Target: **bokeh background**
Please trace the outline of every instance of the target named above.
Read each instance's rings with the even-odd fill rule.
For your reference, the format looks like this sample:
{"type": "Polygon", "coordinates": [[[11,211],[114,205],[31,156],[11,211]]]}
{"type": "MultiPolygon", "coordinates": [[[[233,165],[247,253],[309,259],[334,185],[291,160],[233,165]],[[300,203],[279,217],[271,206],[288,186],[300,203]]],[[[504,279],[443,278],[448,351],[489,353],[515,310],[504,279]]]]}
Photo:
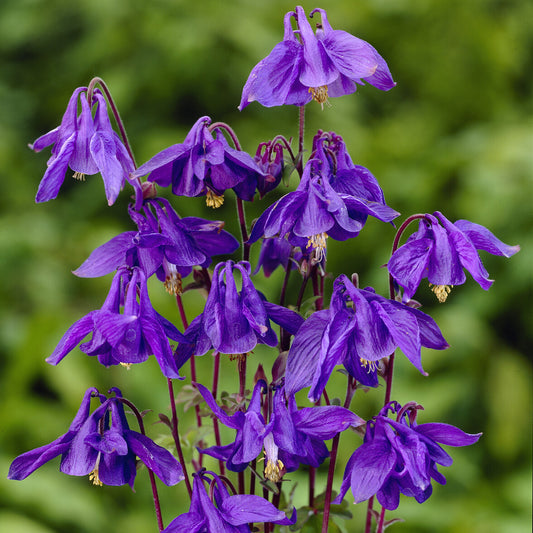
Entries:
{"type": "MultiPolygon", "coordinates": [[[[125,191],[112,209],[107,206],[98,175],[81,184],[67,177],[58,200],[35,206],[33,199],[50,153],[32,154],[26,145],[59,123],[71,92],[97,75],[105,79],[117,101],[139,164],[170,144],[181,142],[190,127],[202,114],[232,124],[246,150],[254,153],[258,143],[279,134],[296,136],[297,110],[292,107],[266,109],[254,102],[241,113],[237,109],[243,85],[251,68],[281,39],[283,14],[295,7],[287,1],[80,0],[4,0],[0,5],[0,177],[0,298],[0,530],[14,533],[156,531],[145,470],[138,475],[135,494],[128,488],[93,487],[87,479],[59,475],[57,459],[22,482],[8,482],[5,477],[14,456],[49,442],[65,432],[87,387],[95,385],[103,391],[116,384],[141,409],[153,409],[146,417],[150,435],[163,443],[169,441],[163,426],[155,424],[158,412],[168,412],[166,385],[153,361],[130,370],[103,368],[76,349],[56,368],[43,362],[71,323],[102,304],[111,279],[78,279],[70,273],[99,245],[121,231],[133,229],[125,213],[129,194],[125,191]]],[[[451,450],[456,464],[444,471],[449,485],[435,487],[434,494],[423,506],[405,498],[394,515],[407,520],[393,530],[411,532],[526,533],[531,527],[531,300],[533,157],[533,4],[525,0],[347,0],[322,3],[334,28],[344,29],[372,43],[388,62],[398,86],[386,94],[368,85],[353,95],[331,101],[332,107],[308,106],[306,146],[319,127],[343,135],[354,161],[371,169],[384,189],[388,203],[404,215],[440,210],[450,219],[466,218],[486,226],[505,242],[521,245],[522,251],[511,259],[482,256],[495,285],[486,293],[470,279],[441,306],[424,287],[417,297],[440,326],[451,347],[444,352],[424,352],[422,363],[431,376],[424,378],[400,355],[393,395],[401,404],[414,399],[426,407],[418,421],[444,421],[484,435],[476,446],[451,450]]],[[[361,283],[385,293],[387,282],[384,268],[393,236],[392,228],[371,219],[359,237],[347,243],[329,242],[328,269],[332,274],[359,272],[361,283]]],[[[200,198],[174,201],[179,213],[227,220],[226,228],[238,235],[230,193],[224,206],[214,214],[200,198]]],[[[161,488],[165,523],[188,508],[185,487],[161,488]]],[[[382,400],[383,388],[355,397],[352,407],[364,418],[374,415],[382,400]]],[[[178,323],[178,315],[171,299],[154,283],[152,301],[158,310],[178,323]]],[[[347,531],[361,531],[366,505],[350,506],[354,518],[343,523],[347,531]]],[[[280,274],[258,284],[270,299],[278,298],[280,274]]],[[[190,319],[200,312],[203,304],[197,294],[186,293],[185,300],[190,319]]],[[[340,440],[344,462],[361,441],[348,433],[340,440]]],[[[225,360],[222,388],[233,392],[234,365],[225,360]]],[[[191,413],[185,413],[183,433],[187,455],[198,434],[187,430],[191,413]]],[[[250,220],[277,197],[275,192],[247,210],[250,220]]],[[[251,360],[269,366],[274,356],[258,349],[251,360]]],[[[210,381],[210,355],[199,360],[202,379],[210,381]]],[[[293,475],[302,493],[295,502],[305,504],[305,476],[293,475]]],[[[299,279],[293,275],[291,290],[296,292],[299,279]]],[[[320,6],[304,1],[306,11],[320,6]]]]}

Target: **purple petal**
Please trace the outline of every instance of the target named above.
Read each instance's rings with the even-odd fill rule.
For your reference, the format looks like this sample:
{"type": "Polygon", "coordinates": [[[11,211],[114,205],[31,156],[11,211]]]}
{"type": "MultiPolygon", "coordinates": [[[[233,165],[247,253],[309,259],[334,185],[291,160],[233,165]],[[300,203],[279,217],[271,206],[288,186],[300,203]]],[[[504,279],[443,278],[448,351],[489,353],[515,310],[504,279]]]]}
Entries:
{"type": "Polygon", "coordinates": [[[471,222],[467,220],[458,220],[453,224],[468,236],[475,248],[484,250],[494,255],[510,257],[520,250],[520,246],[517,245],[513,246],[505,244],[497,238],[485,227],[471,222]]]}
{"type": "Polygon", "coordinates": [[[415,430],[428,438],[445,445],[454,446],[464,446],[476,443],[483,433],[473,434],[469,434],[464,432],[460,429],[452,425],[441,423],[427,423],[416,426],[415,430]]]}

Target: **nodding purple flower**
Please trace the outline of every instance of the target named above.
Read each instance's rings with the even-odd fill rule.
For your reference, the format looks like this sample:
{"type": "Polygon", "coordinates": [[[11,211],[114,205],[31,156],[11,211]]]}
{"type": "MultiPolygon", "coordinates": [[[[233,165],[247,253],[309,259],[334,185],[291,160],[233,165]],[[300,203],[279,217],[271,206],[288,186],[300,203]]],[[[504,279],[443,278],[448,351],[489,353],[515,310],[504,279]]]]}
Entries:
{"type": "Polygon", "coordinates": [[[134,179],[148,174],[148,180],[164,187],[171,186],[174,195],[190,197],[205,196],[207,205],[214,208],[220,207],[224,201],[223,194],[228,189],[233,189],[239,198],[249,201],[253,199],[257,183],[263,173],[250,155],[245,152],[231,148],[219,129],[215,128],[215,137],[209,129],[212,120],[205,115],[195,123],[182,144],[176,144],[163,150],[131,174],[134,179]]]}
{"type": "Polygon", "coordinates": [[[82,277],[96,277],[106,275],[121,266],[138,267],[143,270],[147,278],[155,273],[158,279],[163,282],[168,292],[172,294],[181,294],[181,279],[191,273],[193,266],[200,266],[206,268],[210,265],[214,255],[231,254],[239,247],[238,241],[230,234],[223,230],[224,221],[210,221],[197,217],[180,218],[166,199],[156,198],[145,201],[143,207],[145,216],[135,211],[130,206],[129,214],[138,227],[138,231],[128,231],[118,235],[93,251],[89,257],[73,274],[82,277]]]}
{"type": "Polygon", "coordinates": [[[262,171],[264,173],[258,177],[257,190],[261,199],[269,192],[275,189],[280,182],[283,174],[284,165],[283,154],[283,148],[281,144],[270,141],[259,144],[254,160],[262,171]]]}
{"type": "Polygon", "coordinates": [[[328,102],[328,98],[351,94],[357,90],[357,84],[363,85],[365,81],[381,90],[387,91],[396,85],[384,60],[370,44],[342,30],[333,30],[328,21],[326,11],[322,9],[314,9],[310,14],[311,18],[317,11],[321,16],[321,23],[317,23],[316,34],[312,29],[301,6],[297,6],[295,12],[288,12],[284,18],[284,33],[283,40],[275,46],[269,55],[262,60],[253,68],[243,89],[239,110],[244,109],[250,102],[257,101],[265,107],[284,105],[305,105],[313,99],[322,105],[328,102]],[[293,30],[291,23],[291,18],[295,18],[297,29],[293,30]]]}
{"type": "Polygon", "coordinates": [[[115,275],[108,295],[101,309],[93,311],[73,324],[67,331],[53,352],[45,361],[55,366],[90,333],[93,337],[87,342],[80,344],[80,350],[90,356],[97,356],[100,363],[107,367],[120,364],[127,366],[146,361],[151,354],[155,355],[163,374],[169,378],[181,379],[168,339],[183,341],[184,337],[172,324],[153,309],[148,294],[145,274],[140,268],[120,268],[115,275]]]}
{"type": "Polygon", "coordinates": [[[422,279],[427,278],[431,288],[441,303],[445,301],[453,286],[465,283],[466,279],[464,269],[468,270],[474,279],[483,289],[488,290],[493,283],[479,257],[477,250],[484,250],[494,255],[510,257],[519,251],[521,247],[508,245],[497,239],[487,228],[466,220],[459,220],[452,224],[442,213],[436,211],[433,215],[427,214],[420,220],[418,231],[410,236],[406,243],[395,251],[387,265],[389,272],[396,282],[404,288],[403,301],[407,301],[413,297],[422,279]]]}
{"type": "Polygon", "coordinates": [[[252,350],[259,343],[273,347],[277,345],[278,339],[270,323],[270,319],[281,326],[291,334],[295,334],[304,319],[295,312],[278,305],[270,303],[256,290],[250,278],[250,264],[244,260],[236,264],[231,260],[224,263],[219,263],[214,269],[211,288],[203,312],[193,320],[185,332],[185,341],[180,342],[176,351],[179,369],[193,355],[202,355],[211,349],[227,354],[244,354],[252,350]],[[242,288],[238,291],[234,275],[240,276],[242,288]]]}
{"type": "Polygon", "coordinates": [[[185,478],[180,464],[169,451],[159,446],[146,436],[130,429],[125,415],[121,392],[115,388],[110,390],[117,395],[108,399],[95,388],[89,388],[85,393],[80,407],[67,432],[49,444],[24,453],[15,459],[9,469],[8,479],[23,480],[47,462],[61,455],[60,471],[69,475],[78,476],[88,475],[94,485],[110,485],[115,486],[128,484],[133,488],[137,470],[137,457],[168,486],[175,485],[185,478]],[[90,414],[90,402],[93,397],[99,398],[101,405],[90,414]]]}
{"type": "Polygon", "coordinates": [[[363,420],[349,410],[339,406],[322,406],[298,409],[294,395],[290,396],[287,403],[283,387],[276,389],[272,402],[272,411],[269,423],[266,423],[262,413],[261,392],[266,392],[266,383],[260,379],[256,384],[246,413],[239,410],[230,416],[219,407],[208,389],[200,384],[196,385],[215,416],[226,426],[236,430],[236,437],[234,443],[223,446],[214,446],[199,451],[226,462],[228,470],[239,472],[245,469],[249,462],[257,458],[263,449],[265,454],[265,478],[278,483],[285,473],[297,470],[301,464],[317,467],[330,455],[324,442],[351,426],[356,427],[364,424],[363,420]]]}
{"type": "Polygon", "coordinates": [[[222,478],[209,471],[202,470],[194,475],[192,497],[189,511],[176,517],[163,531],[163,533],[205,533],[209,532],[242,533],[250,532],[249,523],[258,523],[269,522],[282,525],[291,525],[295,523],[297,518],[295,508],[290,518],[286,517],[283,511],[278,510],[274,505],[263,498],[255,495],[230,495],[225,483],[228,478],[222,478]],[[209,496],[207,493],[203,481],[209,482],[209,496]]]}
{"type": "Polygon", "coordinates": [[[385,204],[383,194],[374,177],[363,167],[348,168],[345,150],[339,154],[343,156],[341,168],[336,167],[324,147],[327,138],[315,139],[315,148],[312,158],[306,163],[301,180],[296,190],[288,193],[264,211],[253,226],[248,242],[253,243],[261,237],[287,237],[289,243],[296,246],[301,245],[301,238],[307,238],[307,245],[315,250],[316,262],[320,261],[324,256],[328,237],[341,241],[357,236],[364,226],[369,215],[389,223],[400,214],[385,204]]]}
{"type": "Polygon", "coordinates": [[[288,394],[293,394],[305,387],[311,386],[308,396],[314,403],[319,399],[335,366],[342,363],[350,374],[366,386],[377,386],[377,365],[381,359],[393,353],[396,348],[400,348],[412,364],[426,376],[421,364],[421,347],[444,350],[448,345],[433,319],[419,310],[376,294],[372,288],[357,289],[345,275],[341,275],[335,281],[329,309],[313,313],[301,327],[296,335],[288,355],[285,386],[288,394]]]}
{"type": "Polygon", "coordinates": [[[68,166],[74,171],[74,178],[84,180],[86,175],[93,175],[100,172],[105,185],[105,192],[109,206],[114,203],[127,180],[135,187],[136,193],[141,194],[138,181],[129,179],[129,173],[134,170],[134,164],[126,148],[112,127],[107,112],[107,102],[98,88],[94,91],[91,104],[87,100],[87,87],[80,87],[75,90],[71,97],[60,126],[38,138],[30,147],[37,152],[52,144],[52,154],[47,163],[47,169],[40,183],[36,197],[36,202],[43,202],[56,198],[63,183],[68,166]],[[81,112],[78,117],[78,99],[81,105],[81,112]],[[96,108],[95,116],[92,115],[92,108],[96,108]]]}
{"type": "Polygon", "coordinates": [[[454,446],[464,446],[473,444],[479,440],[481,434],[467,434],[455,426],[439,423],[416,424],[417,409],[422,407],[412,402],[401,407],[397,402],[390,402],[380,411],[379,415],[368,421],[364,442],[353,454],[347,464],[340,492],[334,503],[340,504],[349,487],[357,504],[375,495],[382,506],[391,511],[398,507],[400,493],[415,498],[418,503],[426,501],[432,493],[432,479],[441,484],[446,484],[446,479],[438,470],[437,465],[450,466],[453,460],[439,444],[454,446]],[[397,414],[396,419],[388,418],[389,411],[397,414]]]}

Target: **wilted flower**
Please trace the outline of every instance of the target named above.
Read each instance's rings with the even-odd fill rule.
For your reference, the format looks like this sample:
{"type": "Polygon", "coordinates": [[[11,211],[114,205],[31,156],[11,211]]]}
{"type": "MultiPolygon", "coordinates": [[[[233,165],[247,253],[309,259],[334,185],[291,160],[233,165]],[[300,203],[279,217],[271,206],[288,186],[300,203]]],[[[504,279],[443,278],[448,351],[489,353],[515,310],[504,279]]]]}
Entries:
{"type": "Polygon", "coordinates": [[[298,409],[293,395],[289,397],[287,406],[283,387],[275,390],[273,401],[273,409],[270,421],[266,423],[262,414],[261,397],[261,388],[266,393],[266,383],[260,379],[255,386],[248,408],[246,412],[238,411],[231,416],[219,407],[208,389],[200,384],[196,385],[215,416],[226,426],[236,430],[236,438],[232,444],[224,446],[213,446],[200,451],[225,462],[229,470],[239,472],[245,469],[249,462],[257,458],[263,449],[265,453],[265,476],[275,482],[279,481],[285,471],[290,472],[297,470],[301,464],[317,467],[330,455],[324,442],[351,426],[355,427],[365,424],[363,420],[347,409],[337,406],[322,406],[298,409]]]}
{"type": "Polygon", "coordinates": [[[268,522],[284,525],[293,525],[296,521],[296,510],[294,510],[291,518],[287,518],[284,513],[262,497],[254,495],[230,495],[222,479],[212,472],[208,471],[202,471],[194,475],[193,490],[189,512],[179,515],[164,529],[162,533],[208,533],[213,532],[236,533],[246,533],[251,531],[248,524],[268,522]],[[210,495],[207,494],[204,485],[204,481],[210,481],[210,495]],[[208,476],[213,477],[211,482],[208,476]]]}
{"type": "Polygon", "coordinates": [[[146,361],[150,355],[154,354],[161,368],[162,373],[167,377],[181,379],[167,337],[175,341],[181,341],[185,338],[172,324],[153,309],[148,295],[145,272],[138,268],[120,268],[115,275],[108,295],[101,309],[93,311],[73,324],[67,331],[53,352],[45,361],[55,366],[91,332],[91,340],[80,345],[80,349],[88,355],[98,357],[99,362],[105,366],[121,364],[127,365],[146,361]]]}
{"type": "Polygon", "coordinates": [[[238,241],[230,234],[223,230],[224,222],[218,221],[210,221],[196,217],[180,218],[165,198],[156,198],[145,201],[143,208],[145,216],[135,211],[130,207],[129,214],[138,227],[138,231],[129,231],[119,234],[92,252],[89,258],[73,273],[81,277],[96,277],[106,275],[121,266],[140,267],[149,278],[154,272],[170,293],[176,294],[181,292],[181,278],[191,273],[193,265],[207,268],[211,263],[213,255],[232,254],[239,246],[238,241]]]}
{"type": "Polygon", "coordinates": [[[62,456],[60,470],[64,473],[76,476],[88,475],[95,485],[121,485],[128,484],[133,488],[136,472],[137,457],[167,485],[174,485],[185,478],[180,464],[169,451],[159,446],[146,436],[130,429],[125,414],[120,391],[115,388],[111,390],[117,396],[108,399],[95,388],[89,388],[85,393],[82,403],[67,433],[49,444],[22,454],[12,462],[8,475],[9,479],[20,480],[24,479],[44,464],[58,456],[62,456]],[[90,414],[90,401],[92,397],[98,397],[102,404],[90,414]]]}
{"type": "MultiPolygon", "coordinates": [[[[126,180],[134,169],[134,164],[127,150],[118,136],[112,129],[107,112],[107,105],[104,97],[98,89],[94,91],[91,104],[87,100],[87,87],[80,87],[75,90],[71,97],[60,126],[38,138],[30,147],[37,152],[53,144],[51,156],[47,163],[48,167],[40,183],[36,197],[36,202],[43,202],[56,198],[63,183],[68,166],[74,171],[74,178],[81,180],[85,179],[85,175],[92,175],[100,172],[104,182],[106,197],[110,206],[114,203],[126,180]],[[81,104],[81,114],[77,116],[78,98],[81,104]],[[93,119],[91,110],[95,106],[96,112],[93,119]]],[[[129,182],[136,188],[137,193],[140,193],[140,187],[134,179],[129,182]]]]}
{"type": "Polygon", "coordinates": [[[301,6],[297,6],[295,12],[288,12],[284,18],[284,36],[282,41],[275,46],[271,53],[254,67],[244,87],[239,108],[243,109],[254,100],[267,107],[289,104],[300,106],[307,104],[312,98],[321,104],[327,103],[329,97],[337,97],[355,92],[358,84],[362,85],[366,82],[382,90],[388,90],[395,86],[386,62],[370,44],[342,30],[333,30],[329,23],[324,9],[314,9],[310,14],[311,18],[318,11],[321,16],[321,23],[314,34],[301,6]],[[298,29],[293,30],[291,23],[293,16],[298,29]]]}
{"type": "Polygon", "coordinates": [[[350,487],[356,504],[376,495],[381,506],[392,511],[398,507],[400,493],[415,498],[418,503],[426,501],[432,493],[431,479],[441,484],[445,484],[447,479],[437,470],[437,465],[450,466],[454,460],[438,445],[464,446],[473,444],[479,440],[481,434],[467,434],[455,426],[439,423],[416,424],[416,411],[422,407],[412,402],[401,407],[397,402],[390,402],[380,411],[379,415],[368,421],[364,442],[353,454],[347,464],[340,492],[334,503],[340,503],[350,487]],[[387,416],[389,411],[398,414],[395,421],[387,416]]]}
{"type": "Polygon", "coordinates": [[[343,364],[351,375],[367,386],[377,386],[377,377],[375,373],[379,360],[392,354],[396,348],[400,348],[409,360],[421,373],[425,374],[421,364],[421,346],[440,350],[449,347],[438,327],[431,317],[416,309],[376,294],[372,288],[357,289],[344,274],[335,279],[329,310],[315,312],[302,326],[295,337],[288,356],[285,384],[288,394],[292,394],[310,385],[309,399],[318,401],[336,364],[343,364]]]}
{"type": "Polygon", "coordinates": [[[270,323],[270,319],[281,326],[291,334],[295,334],[303,321],[302,317],[295,312],[278,305],[270,303],[256,290],[250,278],[250,265],[245,260],[235,264],[232,260],[218,264],[214,269],[211,288],[203,312],[192,321],[184,334],[186,340],[180,343],[176,351],[179,369],[193,355],[202,355],[211,349],[227,354],[243,354],[249,352],[259,343],[273,347],[277,345],[278,339],[270,323]],[[234,275],[239,273],[242,281],[242,289],[238,293],[234,275]]]}
{"type": "Polygon", "coordinates": [[[488,290],[494,281],[488,278],[488,274],[479,257],[477,250],[484,250],[494,255],[510,257],[520,250],[520,246],[510,246],[497,239],[487,228],[466,220],[459,220],[452,224],[442,213],[436,211],[433,215],[427,214],[420,221],[418,231],[410,236],[406,243],[395,251],[387,265],[389,272],[396,282],[404,288],[403,300],[407,301],[413,297],[422,279],[427,277],[430,285],[440,302],[444,302],[453,286],[463,284],[466,280],[464,269],[468,270],[482,288],[488,290]]]}
{"type": "Polygon", "coordinates": [[[163,187],[171,186],[174,195],[191,197],[206,196],[207,205],[215,208],[222,205],[224,191],[232,188],[240,199],[252,201],[258,180],[262,174],[259,168],[250,155],[245,152],[231,148],[220,131],[215,128],[215,138],[209,130],[210,118],[204,115],[195,123],[182,144],[175,144],[159,153],[132,173],[132,177],[137,178],[149,174],[147,179],[163,187]]]}

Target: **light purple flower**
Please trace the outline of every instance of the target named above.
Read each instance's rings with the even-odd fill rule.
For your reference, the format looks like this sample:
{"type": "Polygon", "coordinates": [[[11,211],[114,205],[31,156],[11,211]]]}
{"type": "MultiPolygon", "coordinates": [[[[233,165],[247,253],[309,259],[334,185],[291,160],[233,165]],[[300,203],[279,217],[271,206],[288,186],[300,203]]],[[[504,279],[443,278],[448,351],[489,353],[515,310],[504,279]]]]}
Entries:
{"type": "Polygon", "coordinates": [[[91,104],[87,101],[87,87],[80,87],[75,90],[71,97],[60,126],[38,138],[30,147],[37,152],[52,144],[52,154],[47,164],[47,169],[40,183],[36,197],[36,202],[43,202],[56,198],[63,183],[68,166],[74,171],[74,178],[84,180],[86,175],[92,175],[100,172],[104,182],[106,197],[110,206],[114,203],[127,180],[134,186],[138,197],[143,197],[137,180],[129,180],[129,173],[134,170],[134,163],[118,135],[113,130],[107,112],[107,104],[105,98],[97,88],[94,92],[91,104]],[[78,99],[81,105],[81,114],[77,115],[78,99]],[[95,116],[92,115],[91,108],[96,108],[95,116]]]}
{"type": "Polygon", "coordinates": [[[404,288],[403,301],[407,301],[413,297],[422,279],[427,278],[439,301],[444,302],[452,286],[463,284],[466,280],[464,269],[468,270],[474,279],[483,289],[488,290],[493,283],[479,258],[478,250],[484,250],[494,255],[510,257],[519,251],[521,247],[508,245],[497,239],[487,228],[466,220],[459,220],[452,224],[442,213],[436,211],[433,215],[427,214],[420,220],[418,231],[411,235],[404,245],[398,248],[393,254],[387,265],[389,272],[396,282],[404,288]]]}
{"type": "Polygon", "coordinates": [[[284,105],[305,105],[313,99],[322,104],[327,103],[329,97],[337,97],[355,92],[358,84],[362,85],[366,82],[382,90],[388,90],[395,86],[386,62],[370,44],[342,30],[333,30],[328,21],[325,9],[314,9],[310,14],[311,18],[318,11],[321,16],[321,22],[314,33],[301,6],[297,6],[295,12],[288,12],[284,18],[284,36],[282,41],[275,46],[271,53],[256,65],[251,72],[243,90],[239,110],[244,109],[250,102],[257,101],[265,107],[284,105]],[[290,19],[295,18],[297,29],[293,30],[290,19]]]}
{"type": "Polygon", "coordinates": [[[379,360],[392,354],[396,348],[400,348],[409,360],[422,374],[426,375],[421,365],[421,348],[425,347],[439,350],[446,349],[448,345],[433,319],[419,310],[376,294],[372,288],[359,289],[355,287],[345,275],[341,275],[335,281],[329,309],[313,313],[300,328],[290,349],[287,364],[285,385],[288,394],[293,394],[305,387],[311,386],[308,396],[313,403],[319,399],[335,366],[342,363],[351,375],[367,386],[377,386],[376,366],[379,360]]]}

